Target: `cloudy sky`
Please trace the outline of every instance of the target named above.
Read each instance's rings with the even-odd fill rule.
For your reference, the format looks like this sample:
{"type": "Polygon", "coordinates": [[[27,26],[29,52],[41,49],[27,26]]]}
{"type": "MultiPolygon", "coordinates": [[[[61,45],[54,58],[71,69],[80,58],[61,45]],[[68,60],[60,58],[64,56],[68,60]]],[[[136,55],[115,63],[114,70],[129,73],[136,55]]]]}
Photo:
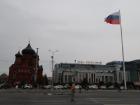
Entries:
{"type": "Polygon", "coordinates": [[[100,62],[100,60],[104,64],[111,61],[118,60],[122,60],[121,54],[121,50],[120,29],[119,25],[112,25],[104,23],[104,18],[110,14],[119,10],[120,9],[121,13],[123,32],[124,42],[125,60],[128,61],[138,59],[140,59],[140,28],[139,30],[140,24],[140,0],[0,0],[0,62],[0,73],[8,73],[10,64],[14,63],[16,53],[26,47],[29,41],[34,49],[39,48],[40,64],[42,64],[44,68],[44,72],[49,76],[51,75],[51,64],[50,60],[51,52],[47,51],[50,49],[53,51],[57,49],[59,52],[55,53],[55,63],[66,62],[72,62],[76,59],[80,61],[91,61],[100,62]]]}

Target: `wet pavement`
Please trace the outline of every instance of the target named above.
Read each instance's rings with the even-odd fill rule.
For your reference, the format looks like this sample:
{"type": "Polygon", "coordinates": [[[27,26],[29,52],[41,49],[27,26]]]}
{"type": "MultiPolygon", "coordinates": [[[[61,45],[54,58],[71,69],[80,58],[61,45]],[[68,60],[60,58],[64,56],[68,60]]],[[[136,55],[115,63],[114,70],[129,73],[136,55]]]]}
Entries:
{"type": "Polygon", "coordinates": [[[83,90],[80,94],[78,90],[75,94],[75,101],[73,102],[71,102],[71,98],[70,91],[68,90],[44,90],[36,89],[28,90],[14,89],[10,89],[8,90],[0,90],[0,105],[74,105],[72,104],[81,105],[140,105],[140,92],[139,90],[135,90],[127,91],[127,90],[119,92],[116,90],[91,90],[87,91],[83,90]]]}

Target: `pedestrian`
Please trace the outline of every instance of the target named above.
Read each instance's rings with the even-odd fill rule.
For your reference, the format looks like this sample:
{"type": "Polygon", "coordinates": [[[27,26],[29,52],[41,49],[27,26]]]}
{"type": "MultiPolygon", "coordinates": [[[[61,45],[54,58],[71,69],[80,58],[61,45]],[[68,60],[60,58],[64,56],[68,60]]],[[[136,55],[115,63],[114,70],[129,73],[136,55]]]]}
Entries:
{"type": "Polygon", "coordinates": [[[75,99],[75,84],[72,84],[70,88],[71,94],[71,102],[75,101],[74,97],[75,99]]]}

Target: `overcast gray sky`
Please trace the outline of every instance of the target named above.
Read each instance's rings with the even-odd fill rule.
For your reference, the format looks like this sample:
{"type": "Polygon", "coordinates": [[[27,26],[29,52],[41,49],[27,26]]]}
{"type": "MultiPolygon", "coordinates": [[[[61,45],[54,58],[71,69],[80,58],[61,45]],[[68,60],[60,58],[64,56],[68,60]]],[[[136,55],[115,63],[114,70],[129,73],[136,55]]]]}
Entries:
{"type": "Polygon", "coordinates": [[[83,61],[93,61],[97,62],[102,61],[104,64],[111,61],[118,60],[122,60],[121,54],[121,50],[120,29],[119,25],[112,25],[104,23],[104,18],[110,14],[119,10],[120,8],[121,12],[124,42],[125,60],[129,61],[131,60],[140,59],[140,28],[140,0],[0,0],[0,62],[0,73],[9,73],[9,66],[14,63],[15,57],[15,53],[21,50],[27,46],[29,39],[31,42],[31,44],[34,49],[39,48],[40,64],[43,64],[44,71],[49,77],[51,74],[50,64],[50,59],[51,53],[48,51],[49,49],[54,50],[56,49],[60,51],[55,54],[55,63],[66,62],[74,62],[75,59],[83,61]]]}

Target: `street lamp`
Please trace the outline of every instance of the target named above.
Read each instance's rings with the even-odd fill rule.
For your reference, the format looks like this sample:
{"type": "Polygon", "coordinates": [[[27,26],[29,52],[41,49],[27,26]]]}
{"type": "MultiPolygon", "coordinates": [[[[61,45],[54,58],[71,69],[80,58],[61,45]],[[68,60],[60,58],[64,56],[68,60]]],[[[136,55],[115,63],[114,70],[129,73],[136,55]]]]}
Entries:
{"type": "Polygon", "coordinates": [[[47,51],[51,52],[51,58],[52,70],[52,87],[53,85],[53,77],[54,65],[54,55],[57,51],[58,53],[58,50],[49,50],[47,51]]]}

